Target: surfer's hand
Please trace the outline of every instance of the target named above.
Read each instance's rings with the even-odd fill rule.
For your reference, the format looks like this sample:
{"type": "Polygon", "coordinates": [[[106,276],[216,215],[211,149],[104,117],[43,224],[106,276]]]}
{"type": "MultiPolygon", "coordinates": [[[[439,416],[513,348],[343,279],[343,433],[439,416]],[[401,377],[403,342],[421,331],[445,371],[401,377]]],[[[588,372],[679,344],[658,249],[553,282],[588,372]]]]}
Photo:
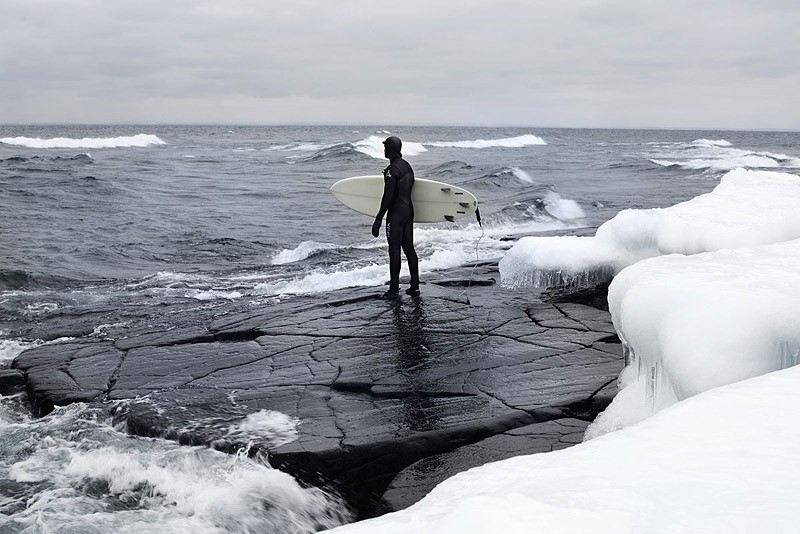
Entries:
{"type": "Polygon", "coordinates": [[[373,222],[372,229],[372,234],[374,237],[378,237],[381,224],[381,220],[377,219],[373,222]]]}

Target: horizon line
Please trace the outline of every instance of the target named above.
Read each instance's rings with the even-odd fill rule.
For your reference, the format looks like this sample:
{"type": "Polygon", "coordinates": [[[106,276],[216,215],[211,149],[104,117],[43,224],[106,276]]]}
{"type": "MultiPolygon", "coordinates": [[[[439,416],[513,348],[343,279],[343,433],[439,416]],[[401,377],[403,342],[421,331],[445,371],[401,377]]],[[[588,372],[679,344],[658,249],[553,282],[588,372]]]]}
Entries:
{"type": "Polygon", "coordinates": [[[0,124],[0,128],[11,127],[54,126],[213,126],[238,127],[364,127],[389,128],[393,127],[408,128],[421,127],[460,128],[510,128],[590,130],[648,130],[671,131],[710,131],[753,132],[800,133],[800,128],[795,129],[779,127],[774,128],[758,127],[720,127],[698,126],[689,127],[667,126],[556,126],[513,124],[494,124],[444,123],[440,124],[430,123],[389,123],[306,122],[291,123],[287,122],[229,122],[193,121],[158,122],[136,121],[102,122],[89,122],[67,121],[61,122],[39,121],[29,122],[12,122],[0,124]]]}

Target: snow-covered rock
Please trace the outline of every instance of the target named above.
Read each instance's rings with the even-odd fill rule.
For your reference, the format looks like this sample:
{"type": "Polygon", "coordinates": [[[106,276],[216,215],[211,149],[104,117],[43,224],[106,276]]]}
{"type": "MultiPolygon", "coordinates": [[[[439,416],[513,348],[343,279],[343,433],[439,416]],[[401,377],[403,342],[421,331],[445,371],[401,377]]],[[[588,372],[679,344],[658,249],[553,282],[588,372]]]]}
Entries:
{"type": "Polygon", "coordinates": [[[587,438],[642,420],[663,407],[709,389],[795,365],[800,358],[800,239],[760,247],[724,250],[691,256],[673,255],[645,260],[626,268],[615,277],[609,288],[608,303],[615,327],[626,348],[628,363],[620,378],[621,391],[606,410],[588,429],[587,438]]]}
{"type": "Polygon", "coordinates": [[[519,240],[500,262],[500,270],[503,283],[510,286],[545,286],[563,283],[574,284],[590,283],[609,279],[623,268],[645,258],[674,253],[686,255],[729,248],[749,247],[800,238],[800,177],[789,173],[737,169],[726,174],[714,191],[670,207],[641,210],[625,210],[599,227],[595,236],[528,237],[519,240]]]}
{"type": "Polygon", "coordinates": [[[796,533],[800,518],[796,497],[800,492],[800,456],[795,453],[800,436],[800,366],[704,392],[674,406],[638,424],[561,451],[512,458],[476,468],[447,479],[418,503],[405,510],[329,531],[338,534],[476,534],[480,533],[619,534],[704,532],[709,533],[796,533]]]}

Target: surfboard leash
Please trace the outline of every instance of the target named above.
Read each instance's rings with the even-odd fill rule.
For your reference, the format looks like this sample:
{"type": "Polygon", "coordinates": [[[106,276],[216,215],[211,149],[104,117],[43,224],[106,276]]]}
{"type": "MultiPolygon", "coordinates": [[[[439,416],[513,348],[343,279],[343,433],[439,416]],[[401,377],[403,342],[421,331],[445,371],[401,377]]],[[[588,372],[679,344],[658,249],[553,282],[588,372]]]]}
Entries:
{"type": "Polygon", "coordinates": [[[467,288],[461,293],[466,295],[467,305],[472,306],[469,293],[475,272],[479,262],[479,246],[481,241],[485,235],[485,230],[482,224],[479,208],[476,207],[475,216],[481,230],[481,234],[478,238],[475,245],[475,262],[471,270],[467,286],[467,288]]]}

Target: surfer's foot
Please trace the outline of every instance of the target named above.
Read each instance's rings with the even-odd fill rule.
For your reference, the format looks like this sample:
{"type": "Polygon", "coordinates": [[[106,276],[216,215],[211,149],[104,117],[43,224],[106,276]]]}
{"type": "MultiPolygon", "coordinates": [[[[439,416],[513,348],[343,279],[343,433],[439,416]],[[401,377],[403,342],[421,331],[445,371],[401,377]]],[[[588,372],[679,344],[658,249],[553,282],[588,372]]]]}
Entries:
{"type": "Polygon", "coordinates": [[[420,292],[419,288],[411,287],[404,292],[408,295],[415,297],[420,295],[420,292]]]}
{"type": "Polygon", "coordinates": [[[388,290],[384,293],[383,294],[381,298],[386,299],[395,299],[399,297],[399,290],[397,289],[392,289],[388,290]]]}

